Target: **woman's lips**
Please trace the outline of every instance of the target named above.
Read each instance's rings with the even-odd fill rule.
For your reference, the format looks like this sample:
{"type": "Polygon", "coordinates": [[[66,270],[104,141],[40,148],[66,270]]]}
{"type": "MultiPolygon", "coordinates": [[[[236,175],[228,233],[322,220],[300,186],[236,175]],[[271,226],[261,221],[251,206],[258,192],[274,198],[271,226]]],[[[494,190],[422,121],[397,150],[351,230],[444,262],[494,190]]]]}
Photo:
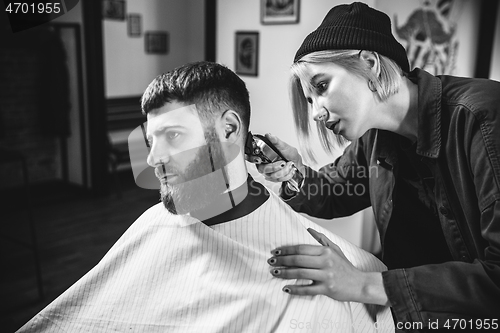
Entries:
{"type": "Polygon", "coordinates": [[[339,127],[340,120],[337,121],[327,122],[326,125],[327,128],[332,131],[333,131],[337,136],[340,130],[340,125],[339,127]]]}

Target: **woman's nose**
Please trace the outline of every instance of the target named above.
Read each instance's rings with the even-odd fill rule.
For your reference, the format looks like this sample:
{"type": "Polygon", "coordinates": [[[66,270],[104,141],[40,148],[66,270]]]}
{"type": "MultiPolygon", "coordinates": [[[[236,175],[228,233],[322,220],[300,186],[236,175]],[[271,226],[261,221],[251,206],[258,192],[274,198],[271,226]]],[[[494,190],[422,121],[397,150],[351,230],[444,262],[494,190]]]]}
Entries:
{"type": "Polygon", "coordinates": [[[327,120],[329,115],[328,114],[327,110],[325,108],[317,106],[318,105],[313,105],[313,119],[317,122],[321,121],[325,121],[327,120]]]}

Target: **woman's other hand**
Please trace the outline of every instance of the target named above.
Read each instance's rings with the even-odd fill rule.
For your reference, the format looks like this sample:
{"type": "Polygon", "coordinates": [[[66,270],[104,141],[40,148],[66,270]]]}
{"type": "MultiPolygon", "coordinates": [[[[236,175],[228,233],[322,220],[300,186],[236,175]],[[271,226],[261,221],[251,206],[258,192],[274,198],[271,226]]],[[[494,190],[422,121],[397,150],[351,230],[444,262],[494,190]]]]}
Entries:
{"type": "Polygon", "coordinates": [[[288,163],[281,161],[277,161],[273,163],[257,165],[257,170],[264,176],[266,180],[274,182],[282,182],[287,181],[292,178],[294,174],[292,166],[295,166],[304,176],[304,166],[302,162],[302,158],[297,149],[289,145],[285,142],[279,139],[279,138],[268,133],[265,135],[288,161],[288,163]]]}
{"type": "Polygon", "coordinates": [[[323,245],[300,245],[280,247],[271,251],[273,255],[267,262],[272,266],[271,273],[274,277],[285,279],[298,279],[313,280],[310,285],[286,285],[282,290],[288,293],[296,295],[324,295],[340,301],[354,301],[364,303],[387,305],[388,301],[383,286],[381,273],[375,272],[363,272],[354,267],[344,254],[341,249],[323,234],[317,232],[312,229],[308,229],[312,236],[323,245]]]}

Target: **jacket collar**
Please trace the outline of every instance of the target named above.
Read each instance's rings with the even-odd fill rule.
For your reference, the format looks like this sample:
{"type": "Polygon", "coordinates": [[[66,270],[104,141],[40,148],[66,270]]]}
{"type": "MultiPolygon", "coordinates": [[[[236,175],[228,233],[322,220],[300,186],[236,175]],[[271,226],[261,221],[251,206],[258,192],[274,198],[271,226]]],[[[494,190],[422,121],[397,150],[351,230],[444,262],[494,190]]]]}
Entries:
{"type": "Polygon", "coordinates": [[[409,79],[418,84],[418,133],[416,153],[425,157],[436,158],[439,156],[441,145],[441,110],[442,84],[440,79],[423,70],[416,68],[409,75],[409,79]]]}

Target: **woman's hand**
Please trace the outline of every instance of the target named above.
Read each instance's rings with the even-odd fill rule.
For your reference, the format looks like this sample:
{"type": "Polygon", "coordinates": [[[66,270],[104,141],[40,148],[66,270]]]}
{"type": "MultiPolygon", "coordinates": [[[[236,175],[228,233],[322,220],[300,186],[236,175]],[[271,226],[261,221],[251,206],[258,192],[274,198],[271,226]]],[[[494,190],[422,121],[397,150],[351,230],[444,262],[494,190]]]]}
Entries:
{"type": "Polygon", "coordinates": [[[326,236],[311,229],[307,230],[324,246],[306,245],[287,246],[275,249],[271,252],[274,256],[267,260],[272,267],[271,274],[277,278],[290,279],[300,279],[313,280],[311,285],[287,285],[282,290],[288,293],[298,295],[324,295],[340,301],[352,301],[376,304],[387,305],[388,301],[383,287],[381,274],[377,272],[373,273],[362,272],[352,265],[338,246],[329,240],[326,236]],[[383,295],[380,295],[381,290],[383,295]]]}
{"type": "Polygon", "coordinates": [[[259,173],[263,174],[266,180],[274,182],[282,182],[290,180],[294,174],[292,167],[294,165],[304,175],[304,166],[302,162],[302,158],[297,149],[280,140],[280,139],[270,134],[265,135],[289,162],[287,164],[283,161],[277,161],[273,163],[256,165],[259,173]]]}

